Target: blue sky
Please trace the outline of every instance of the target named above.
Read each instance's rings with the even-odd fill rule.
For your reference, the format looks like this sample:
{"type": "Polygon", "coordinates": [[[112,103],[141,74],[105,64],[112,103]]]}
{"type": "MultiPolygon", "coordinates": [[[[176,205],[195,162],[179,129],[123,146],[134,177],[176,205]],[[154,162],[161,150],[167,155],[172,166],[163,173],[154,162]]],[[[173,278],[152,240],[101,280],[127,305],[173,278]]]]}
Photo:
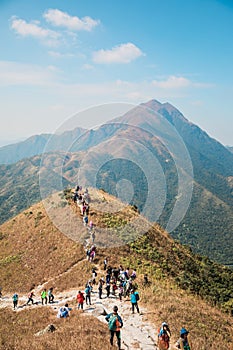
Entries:
{"type": "MultiPolygon", "coordinates": [[[[139,104],[154,98],[162,102],[170,102],[182,112],[189,120],[198,125],[210,135],[226,145],[233,145],[232,128],[233,93],[233,1],[221,0],[123,0],[70,0],[66,2],[58,0],[35,1],[23,0],[0,0],[0,107],[1,115],[0,144],[36,134],[55,131],[62,123],[76,113],[92,106],[109,103],[139,104]]],[[[80,120],[80,126],[90,127],[98,124],[99,120],[80,120]]]]}

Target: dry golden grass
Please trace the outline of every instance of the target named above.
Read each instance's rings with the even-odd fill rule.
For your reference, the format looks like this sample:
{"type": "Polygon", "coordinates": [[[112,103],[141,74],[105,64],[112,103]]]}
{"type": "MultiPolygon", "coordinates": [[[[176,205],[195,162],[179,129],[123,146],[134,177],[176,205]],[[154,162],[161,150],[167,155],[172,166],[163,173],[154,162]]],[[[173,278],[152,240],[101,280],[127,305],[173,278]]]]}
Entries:
{"type": "MultiPolygon", "coordinates": [[[[46,285],[47,288],[54,287],[55,297],[57,292],[82,287],[91,275],[91,269],[93,265],[85,261],[86,256],[82,245],[75,242],[58,231],[50,221],[46,214],[42,204],[37,204],[0,227],[1,238],[0,243],[0,284],[3,288],[3,294],[17,292],[22,294],[28,292],[32,285],[36,286],[49,281],[46,285]]],[[[95,262],[102,267],[103,260],[107,255],[112,266],[123,266],[133,268],[137,266],[139,290],[141,295],[140,304],[146,307],[148,311],[147,317],[157,329],[163,321],[167,321],[170,325],[172,333],[172,344],[177,340],[180,328],[185,325],[190,331],[194,350],[233,350],[233,322],[231,317],[223,313],[218,309],[209,305],[201,299],[177,288],[171,279],[158,279],[160,273],[159,268],[157,279],[154,271],[156,266],[153,262],[147,261],[147,272],[153,267],[152,283],[150,287],[144,288],[142,284],[142,277],[145,271],[145,265],[141,263],[143,257],[135,252],[129,246],[107,249],[98,249],[95,262]]],[[[24,310],[16,313],[9,310],[0,310],[1,349],[5,350],[12,349],[17,350],[38,349],[54,349],[103,350],[109,350],[107,327],[93,318],[80,317],[78,312],[73,312],[69,320],[58,320],[51,309],[38,307],[24,310]],[[46,334],[38,338],[33,335],[52,322],[58,330],[52,334],[46,334]]],[[[164,256],[168,255],[173,245],[173,241],[170,236],[155,226],[156,235],[151,235],[151,246],[157,243],[164,256]]],[[[96,210],[90,209],[94,223],[103,224],[102,219],[96,210]]],[[[106,194],[100,194],[108,201],[113,200],[106,194]]],[[[179,266],[179,260],[173,262],[179,266]]],[[[129,215],[134,215],[131,211],[129,215]]]]}
{"type": "Polygon", "coordinates": [[[179,336],[179,330],[183,327],[187,328],[190,332],[190,338],[192,341],[193,349],[204,350],[233,350],[233,321],[231,317],[223,313],[216,308],[209,305],[198,297],[196,297],[178,289],[173,285],[171,281],[162,281],[154,280],[150,287],[143,287],[142,284],[140,290],[142,298],[142,302],[146,307],[148,311],[148,319],[158,327],[165,321],[169,323],[172,334],[171,343],[174,344],[179,336]]]}
{"type": "MultiPolygon", "coordinates": [[[[25,293],[34,285],[40,285],[58,275],[63,273],[85,258],[85,251],[81,245],[68,238],[64,235],[52,224],[47,216],[42,204],[40,202],[8,222],[1,225],[0,230],[3,237],[0,241],[0,264],[1,270],[0,281],[0,285],[3,289],[3,293],[12,292],[16,290],[20,293],[25,293]]],[[[88,272],[83,269],[81,274],[76,274],[76,283],[83,282],[84,278],[88,278],[88,272]]]]}
{"type": "Polygon", "coordinates": [[[1,320],[0,327],[0,350],[42,350],[46,349],[53,350],[64,350],[62,349],[72,350],[76,349],[81,350],[104,350],[116,349],[116,347],[109,347],[109,337],[107,324],[105,325],[92,316],[83,317],[77,310],[71,311],[71,316],[66,319],[57,319],[56,314],[50,308],[37,308],[16,313],[9,310],[5,311],[0,309],[0,316],[1,320]],[[46,333],[40,336],[34,336],[38,331],[43,330],[48,324],[52,324],[56,327],[56,331],[52,333],[46,333]]]}

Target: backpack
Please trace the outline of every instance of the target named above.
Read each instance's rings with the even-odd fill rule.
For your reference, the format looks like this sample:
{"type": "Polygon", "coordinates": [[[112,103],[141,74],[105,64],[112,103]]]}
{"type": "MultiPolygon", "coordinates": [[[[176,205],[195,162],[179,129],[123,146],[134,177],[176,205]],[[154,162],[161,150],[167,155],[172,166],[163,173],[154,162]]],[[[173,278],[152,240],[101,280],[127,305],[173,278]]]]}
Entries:
{"type": "MultiPolygon", "coordinates": [[[[183,346],[184,350],[190,350],[190,347],[187,342],[183,342],[183,346]]],[[[176,345],[176,346],[179,350],[181,347],[180,346],[180,342],[184,341],[180,338],[177,342],[176,345]]]]}
{"type": "Polygon", "coordinates": [[[17,301],[18,299],[18,295],[16,294],[14,294],[12,298],[14,300],[12,301],[17,301]]]}
{"type": "Polygon", "coordinates": [[[117,316],[113,314],[112,314],[110,318],[109,319],[108,325],[109,329],[110,330],[114,331],[116,330],[116,326],[117,316]]]}
{"type": "Polygon", "coordinates": [[[90,286],[87,286],[85,290],[85,293],[88,295],[90,295],[91,290],[90,286]]]}
{"type": "Polygon", "coordinates": [[[140,299],[140,297],[138,293],[135,293],[136,301],[139,301],[140,299]]]}

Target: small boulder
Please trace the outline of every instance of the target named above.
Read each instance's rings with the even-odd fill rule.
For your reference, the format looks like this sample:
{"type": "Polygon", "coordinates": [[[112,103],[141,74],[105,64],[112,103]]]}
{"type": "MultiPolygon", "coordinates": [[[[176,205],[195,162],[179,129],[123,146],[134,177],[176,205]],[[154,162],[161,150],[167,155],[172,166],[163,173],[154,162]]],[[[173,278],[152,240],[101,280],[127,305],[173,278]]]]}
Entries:
{"type": "Polygon", "coordinates": [[[35,334],[35,336],[40,336],[46,333],[50,333],[51,331],[51,333],[55,331],[56,329],[54,325],[52,324],[48,325],[47,327],[40,331],[35,334]]]}

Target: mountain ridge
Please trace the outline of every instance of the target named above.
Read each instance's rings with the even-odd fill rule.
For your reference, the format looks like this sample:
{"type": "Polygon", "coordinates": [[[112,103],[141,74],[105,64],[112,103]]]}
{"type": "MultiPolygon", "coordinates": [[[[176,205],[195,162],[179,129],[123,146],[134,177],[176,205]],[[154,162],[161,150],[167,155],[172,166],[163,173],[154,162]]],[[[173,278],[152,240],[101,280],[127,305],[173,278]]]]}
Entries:
{"type": "MultiPolygon", "coordinates": [[[[152,226],[149,231],[127,246],[102,248],[97,246],[97,254],[94,264],[88,263],[85,258],[85,251],[81,244],[70,239],[60,232],[53,224],[47,215],[42,203],[38,203],[21,214],[0,226],[1,237],[0,242],[0,263],[1,267],[0,284],[3,288],[3,294],[17,292],[25,294],[32,285],[42,287],[53,278],[55,300],[60,291],[64,291],[65,295],[69,295],[68,289],[78,290],[84,288],[84,284],[91,274],[91,270],[96,264],[102,265],[104,257],[108,256],[110,265],[115,266],[121,265],[137,269],[137,282],[141,298],[139,302],[148,309],[148,314],[144,315],[154,324],[159,324],[165,319],[169,324],[174,334],[178,334],[182,322],[190,330],[193,337],[195,349],[203,347],[212,350],[231,350],[233,345],[232,340],[232,317],[219,310],[220,304],[227,313],[232,310],[233,305],[229,301],[233,279],[233,271],[210,261],[208,258],[193,254],[190,248],[181,245],[173,240],[170,235],[157,225],[152,226]],[[143,286],[143,276],[147,272],[150,282],[149,286],[143,286]],[[193,310],[190,315],[190,304],[193,310]],[[21,238],[19,241],[19,227],[21,238]]],[[[115,199],[106,192],[89,189],[92,200],[89,213],[96,225],[96,229],[102,225],[110,229],[114,223],[116,229],[121,224],[120,215],[126,220],[130,220],[126,212],[132,208],[124,207],[124,211],[111,213],[107,216],[95,209],[97,202],[111,204],[115,199]]],[[[55,316],[53,312],[49,312],[47,307],[36,306],[37,313],[33,312],[30,308],[11,316],[10,310],[3,310],[12,319],[23,317],[24,322],[17,322],[14,328],[20,331],[25,324],[32,324],[28,328],[34,334],[41,329],[41,320],[53,320],[55,316]]],[[[67,202],[66,206],[60,206],[61,210],[68,208],[79,215],[71,198],[70,190],[64,192],[65,197],[60,195],[60,202],[67,202]]],[[[13,341],[12,332],[6,331],[8,323],[3,321],[0,326],[5,329],[4,338],[10,345],[13,341]]],[[[69,324],[69,334],[75,335],[71,318],[69,324]]],[[[74,297],[69,303],[75,313],[76,305],[74,297]]],[[[59,323],[59,335],[68,322],[59,323]]],[[[46,338],[40,338],[42,342],[41,349],[50,341],[46,338]]],[[[18,339],[19,343],[26,340],[22,334],[18,339]]],[[[24,331],[28,338],[32,336],[29,331],[24,331]]],[[[81,338],[86,339],[87,335],[84,331],[81,338]]],[[[76,323],[79,315],[74,314],[76,323]]],[[[95,235],[98,243],[98,230],[95,235]]],[[[41,345],[38,339],[37,346],[41,345]]],[[[6,317],[1,314],[4,321],[6,317]]]]}
{"type": "MultiPolygon", "coordinates": [[[[149,197],[156,208],[148,205],[146,209],[151,221],[157,221],[165,228],[174,207],[179,201],[186,183],[179,184],[179,176],[183,174],[188,178],[191,174],[192,166],[194,175],[193,190],[190,204],[184,217],[177,228],[172,231],[173,237],[186,244],[190,244],[194,250],[208,256],[217,261],[231,265],[233,253],[232,249],[233,215],[233,154],[218,142],[210,137],[198,127],[190,122],[172,105],[153,100],[136,107],[124,115],[114,119],[95,130],[81,131],[76,138],[74,131],[70,146],[66,143],[66,150],[59,153],[51,152],[37,156],[31,160],[34,168],[30,169],[30,161],[23,161],[14,165],[0,166],[0,172],[2,176],[0,197],[1,209],[0,218],[2,222],[18,212],[27,208],[27,204],[40,200],[40,192],[38,175],[39,171],[48,165],[47,174],[44,179],[48,186],[58,190],[59,177],[62,170],[62,182],[64,186],[74,185],[79,181],[77,176],[82,168],[86,168],[84,175],[91,179],[96,176],[96,186],[116,195],[117,183],[122,180],[131,182],[134,193],[130,201],[142,211],[148,197],[158,185],[154,198],[149,197]],[[179,158],[179,149],[187,153],[180,154],[190,156],[189,167],[184,168],[182,162],[179,158]],[[17,192],[23,193],[28,192],[29,200],[20,200],[17,192]],[[27,174],[32,174],[30,179],[22,177],[23,168],[28,166],[27,174]],[[151,170],[157,181],[150,176],[151,185],[148,191],[148,174],[151,170]],[[164,206],[159,216],[160,207],[156,204],[164,201],[164,206]],[[164,184],[158,182],[164,178],[167,193],[163,192],[164,184]],[[50,173],[54,176],[50,185],[50,173]],[[40,162],[44,158],[44,165],[40,162]],[[64,163],[60,169],[58,165],[64,163]],[[221,222],[224,217],[224,226],[221,222]],[[155,173],[161,174],[160,178],[155,173]]],[[[53,149],[59,136],[55,135],[47,143],[47,150],[53,149]]],[[[66,137],[66,142],[71,132],[67,132],[66,137]]]]}

